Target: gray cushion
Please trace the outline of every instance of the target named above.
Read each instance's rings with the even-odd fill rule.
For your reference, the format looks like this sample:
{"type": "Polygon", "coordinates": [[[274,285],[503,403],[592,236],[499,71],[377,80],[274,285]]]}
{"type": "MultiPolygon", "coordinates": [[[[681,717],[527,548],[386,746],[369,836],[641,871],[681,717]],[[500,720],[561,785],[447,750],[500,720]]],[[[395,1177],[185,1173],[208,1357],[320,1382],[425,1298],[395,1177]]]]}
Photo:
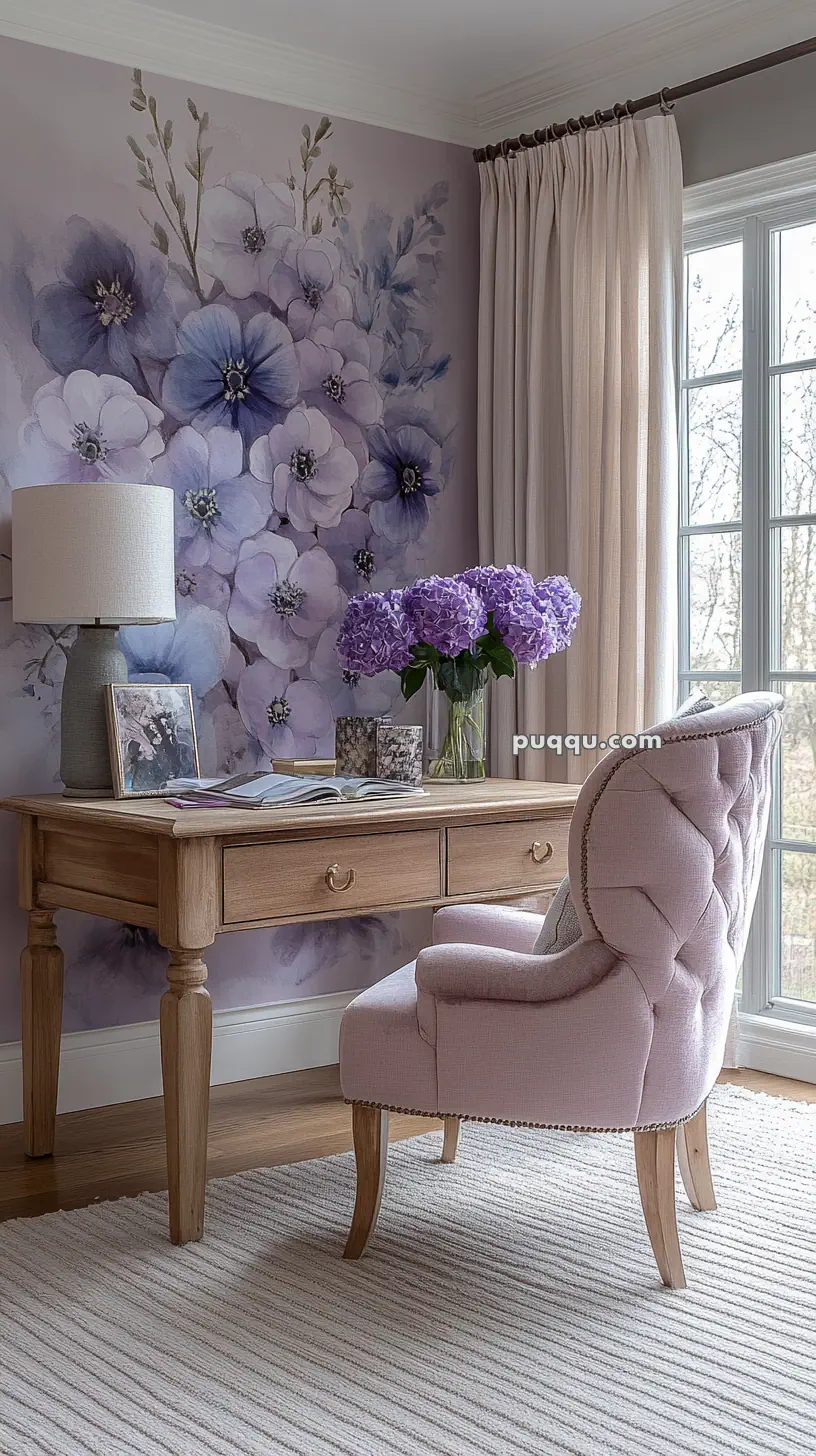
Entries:
{"type": "Polygon", "coordinates": [[[533,954],[554,954],[567,948],[578,941],[581,935],[577,914],[570,893],[569,877],[565,875],[549,907],[540,932],[533,949],[533,954]]]}
{"type": "Polygon", "coordinates": [[[682,703],[674,715],[677,718],[689,716],[711,709],[716,706],[713,701],[709,699],[701,689],[696,689],[682,703]]]}

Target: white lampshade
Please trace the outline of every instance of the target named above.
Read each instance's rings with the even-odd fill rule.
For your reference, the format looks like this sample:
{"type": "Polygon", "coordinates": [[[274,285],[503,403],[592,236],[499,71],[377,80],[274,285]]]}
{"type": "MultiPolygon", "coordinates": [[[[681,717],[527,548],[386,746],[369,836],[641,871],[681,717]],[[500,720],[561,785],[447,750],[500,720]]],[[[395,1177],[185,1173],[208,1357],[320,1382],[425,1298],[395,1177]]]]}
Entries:
{"type": "Polygon", "coordinates": [[[14,621],[26,623],[115,624],[160,622],[175,619],[174,500],[173,490],[153,485],[100,482],[89,484],[52,484],[14,489],[12,493],[12,588],[14,621]]]}

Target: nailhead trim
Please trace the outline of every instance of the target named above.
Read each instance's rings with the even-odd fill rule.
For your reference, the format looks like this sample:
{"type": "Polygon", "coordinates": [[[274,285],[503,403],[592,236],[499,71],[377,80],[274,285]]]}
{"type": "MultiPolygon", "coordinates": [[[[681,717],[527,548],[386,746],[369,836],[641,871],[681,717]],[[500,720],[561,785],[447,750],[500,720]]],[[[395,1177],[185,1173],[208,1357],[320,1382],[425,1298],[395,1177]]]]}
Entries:
{"type": "Polygon", "coordinates": [[[451,1117],[464,1122],[473,1122],[523,1128],[562,1131],[576,1133],[610,1133],[615,1134],[664,1131],[681,1126],[693,1120],[704,1105],[705,1101],[692,1114],[674,1121],[627,1127],[599,1127],[543,1123],[473,1116],[466,1114],[450,1112],[431,1112],[379,1103],[345,1098],[346,1105],[369,1107],[405,1115],[439,1119],[451,1117]]]}

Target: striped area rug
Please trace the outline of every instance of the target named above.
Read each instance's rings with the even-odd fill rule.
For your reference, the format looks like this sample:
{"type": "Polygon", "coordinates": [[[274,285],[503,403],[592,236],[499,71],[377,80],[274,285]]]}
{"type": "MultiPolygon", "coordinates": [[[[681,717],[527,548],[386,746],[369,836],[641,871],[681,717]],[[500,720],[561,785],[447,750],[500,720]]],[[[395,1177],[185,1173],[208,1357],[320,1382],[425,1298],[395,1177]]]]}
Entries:
{"type": "Polygon", "coordinates": [[[353,1197],[353,1163],[349,1155],[211,1182],[206,1242],[177,1250],[165,1240],[165,1197],[153,1195],[0,1226],[0,1451],[6,1456],[414,1456],[791,1456],[816,1451],[816,1108],[722,1087],[712,1096],[710,1124],[720,1212],[695,1215],[677,1188],[689,1289],[675,1294],[659,1286],[639,1209],[630,1136],[585,1136],[465,1125],[456,1166],[441,1166],[439,1133],[393,1147],[377,1241],[360,1265],[339,1260],[353,1197]]]}

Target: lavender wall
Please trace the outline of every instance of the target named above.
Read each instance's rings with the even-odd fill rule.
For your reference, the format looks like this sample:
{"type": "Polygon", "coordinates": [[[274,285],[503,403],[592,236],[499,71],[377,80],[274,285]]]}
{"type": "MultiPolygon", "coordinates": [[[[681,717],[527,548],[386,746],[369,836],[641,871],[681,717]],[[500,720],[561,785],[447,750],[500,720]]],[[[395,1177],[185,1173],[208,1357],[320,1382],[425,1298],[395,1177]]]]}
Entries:
{"type": "MultiPolygon", "coordinates": [[[[333,654],[334,631],[348,591],[404,583],[422,570],[456,570],[476,559],[474,435],[478,206],[476,169],[467,150],[340,120],[314,145],[321,116],[145,74],[141,90],[123,68],[6,40],[0,42],[0,321],[0,596],[8,597],[10,490],[50,479],[155,480],[174,488],[177,499],[178,620],[176,626],[122,632],[132,676],[194,682],[205,772],[266,762],[271,753],[330,752],[336,713],[396,705],[396,682],[344,684],[333,654]],[[309,600],[297,633],[280,606],[309,600]],[[153,146],[150,96],[156,96],[160,139],[153,146]],[[167,191],[166,141],[178,192],[167,191]]],[[[208,954],[215,1005],[228,1008],[366,984],[410,956],[427,927],[417,914],[321,924],[221,938],[208,954]]],[[[13,626],[7,602],[0,607],[0,791],[57,789],[60,687],[69,632],[13,626]]],[[[148,933],[65,913],[57,917],[66,957],[66,1030],[155,1017],[166,957],[148,933]]],[[[19,1037],[17,961],[25,926],[14,900],[15,825],[6,817],[0,827],[0,1041],[19,1037]]]]}

